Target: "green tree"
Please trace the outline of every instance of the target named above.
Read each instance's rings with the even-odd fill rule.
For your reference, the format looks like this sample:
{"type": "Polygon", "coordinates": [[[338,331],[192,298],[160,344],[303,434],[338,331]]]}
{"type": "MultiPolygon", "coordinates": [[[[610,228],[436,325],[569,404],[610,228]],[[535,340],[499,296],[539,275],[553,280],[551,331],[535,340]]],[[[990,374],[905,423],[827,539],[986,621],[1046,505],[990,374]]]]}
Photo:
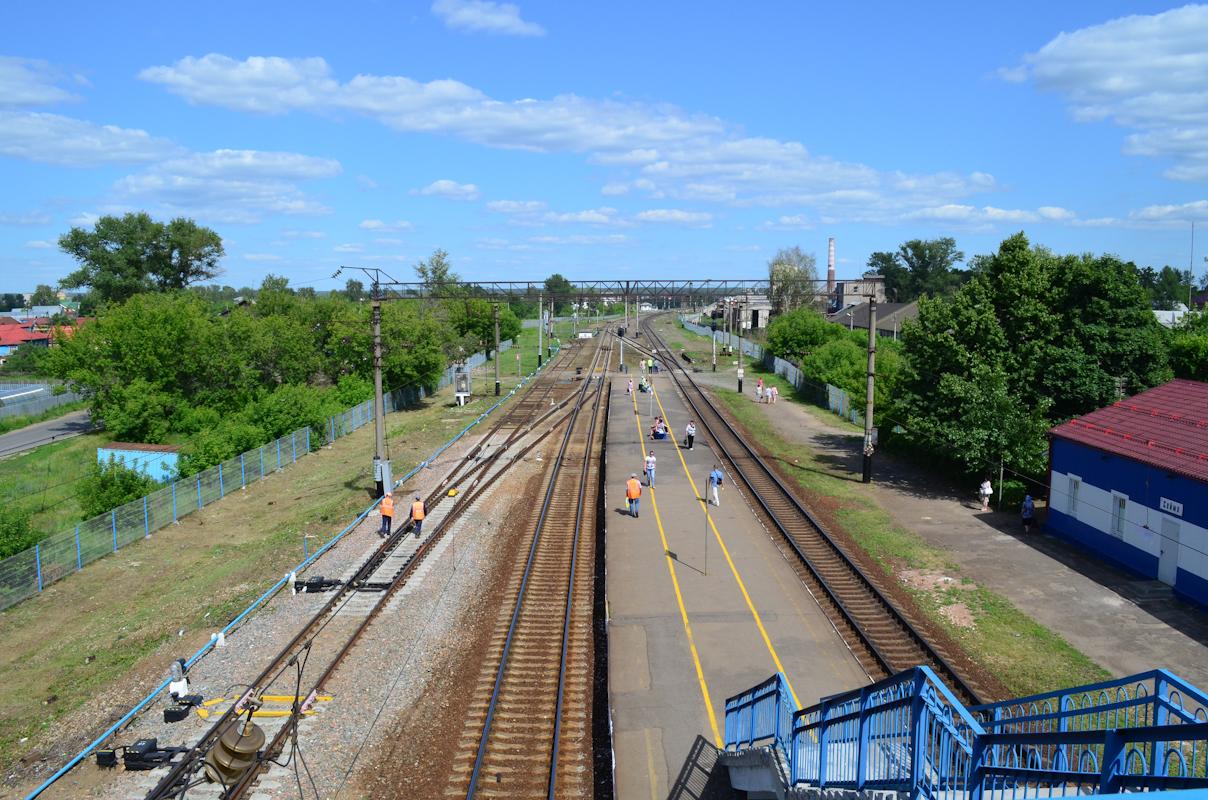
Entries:
{"type": "Polygon", "coordinates": [[[768,263],[769,293],[773,314],[780,314],[791,311],[801,306],[814,304],[818,293],[818,280],[815,256],[811,253],[806,253],[798,246],[780,249],[768,263]]]}
{"type": "Polygon", "coordinates": [[[11,503],[0,504],[0,560],[33,547],[40,537],[32,527],[29,513],[17,508],[11,503]]]}
{"type": "Polygon", "coordinates": [[[368,298],[363,284],[360,280],[348,279],[343,293],[348,299],[354,302],[360,302],[368,298]]]}
{"type": "Polygon", "coordinates": [[[138,471],[130,469],[112,459],[107,463],[94,465],[92,472],[80,482],[77,494],[82,521],[108,512],[124,504],[140,498],[158,488],[160,483],[138,471]]]}
{"type": "MultiPolygon", "coordinates": [[[[492,351],[494,347],[494,303],[479,299],[449,301],[450,319],[457,334],[468,338],[475,350],[492,351]]],[[[507,305],[501,305],[499,312],[500,341],[517,338],[521,330],[521,322],[507,305]]]]}
{"type": "Polygon", "coordinates": [[[177,218],[165,225],[140,212],[127,214],[121,217],[105,216],[96,221],[91,232],[76,226],[59,238],[60,249],[76,260],[80,267],[60,281],[64,288],[90,287],[102,302],[120,302],[140,292],[183,288],[196,282],[213,278],[219,273],[218,262],[224,254],[221,238],[214,231],[196,225],[192,220],[177,218]]]}
{"type": "Polygon", "coordinates": [[[449,261],[447,251],[437,248],[427,260],[422,260],[415,265],[415,272],[427,291],[434,294],[450,294],[455,288],[454,284],[460,282],[460,277],[452,271],[452,267],[449,261]]]}
{"type": "Polygon", "coordinates": [[[30,305],[35,306],[58,305],[59,301],[58,293],[49,285],[40,284],[35,289],[30,299],[30,305]]]}
{"type": "Polygon", "coordinates": [[[570,313],[575,295],[575,290],[572,283],[559,273],[554,273],[545,280],[544,285],[546,302],[551,303],[555,316],[563,316],[570,313]]]}
{"type": "Polygon", "coordinates": [[[866,265],[865,276],[880,275],[885,279],[885,290],[888,300],[892,302],[908,302],[905,298],[914,299],[910,282],[910,272],[903,264],[900,256],[897,252],[879,251],[871,254],[866,265]]]}
{"type": "Polygon", "coordinates": [[[17,293],[5,293],[0,296],[0,311],[8,311],[23,308],[25,305],[24,295],[17,293]]]}
{"type": "Polygon", "coordinates": [[[964,259],[964,253],[956,248],[955,240],[949,237],[930,240],[909,240],[899,247],[899,256],[910,276],[908,296],[897,301],[908,302],[922,295],[940,296],[950,293],[960,285],[963,276],[953,268],[964,259]]]}
{"type": "Polygon", "coordinates": [[[805,359],[812,352],[827,342],[843,335],[843,328],[828,321],[819,313],[810,308],[801,308],[774,318],[768,327],[767,334],[767,343],[773,354],[786,359],[799,362],[805,359]]]}

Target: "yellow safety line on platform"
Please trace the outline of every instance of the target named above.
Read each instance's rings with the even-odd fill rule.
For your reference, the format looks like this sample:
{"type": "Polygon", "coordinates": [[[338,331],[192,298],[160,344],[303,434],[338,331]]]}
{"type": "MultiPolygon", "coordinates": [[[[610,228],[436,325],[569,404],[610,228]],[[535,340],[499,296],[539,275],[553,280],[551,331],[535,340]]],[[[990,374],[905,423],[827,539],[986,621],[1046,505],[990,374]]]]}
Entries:
{"type": "MultiPolygon", "coordinates": [[[[720,748],[725,746],[718,728],[716,717],[686,609],[666,537],[655,499],[654,487],[650,487],[650,500],[663,547],[665,560],[668,568],[691,653],[714,739],[715,745],[720,748]]],[[[640,413],[637,408],[636,395],[632,395],[636,425],[640,442],[644,442],[640,413]]]]}
{"type": "Polygon", "coordinates": [[[796,708],[802,707],[768,633],[726,546],[712,518],[706,496],[698,490],[688,468],[677,439],[674,438],[668,415],[651,381],[651,391],[668,426],[668,434],[671,439],[685,475],[693,489],[697,494],[697,499],[705,502],[705,514],[709,525],[722,550],[728,564],[778,672],[783,674],[796,708]]]}

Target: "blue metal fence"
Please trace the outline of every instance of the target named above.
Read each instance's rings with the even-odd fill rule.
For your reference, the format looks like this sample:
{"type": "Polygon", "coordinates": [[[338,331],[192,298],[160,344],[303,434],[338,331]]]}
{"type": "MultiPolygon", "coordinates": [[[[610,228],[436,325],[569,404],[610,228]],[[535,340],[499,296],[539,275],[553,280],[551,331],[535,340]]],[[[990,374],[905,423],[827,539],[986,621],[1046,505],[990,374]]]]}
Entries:
{"type": "Polygon", "coordinates": [[[820,703],[794,713],[790,741],[786,744],[781,719],[790,694],[780,674],[726,701],[726,749],[741,750],[764,743],[779,749],[788,762],[792,784],[817,789],[894,790],[920,797],[1023,798],[1197,788],[1208,792],[1205,748],[1208,743],[1208,695],[1166,671],[1157,670],[1124,679],[966,709],[929,668],[920,666],[863,688],[823,699],[820,703]]]}

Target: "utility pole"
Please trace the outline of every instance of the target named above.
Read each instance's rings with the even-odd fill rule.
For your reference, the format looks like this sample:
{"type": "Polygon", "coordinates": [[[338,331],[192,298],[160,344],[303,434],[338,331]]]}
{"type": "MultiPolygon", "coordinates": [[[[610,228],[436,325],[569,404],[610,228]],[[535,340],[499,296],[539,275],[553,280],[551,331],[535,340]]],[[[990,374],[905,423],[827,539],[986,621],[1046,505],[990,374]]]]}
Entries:
{"type": "Polygon", "coordinates": [[[539,369],[542,366],[543,356],[543,346],[544,316],[543,295],[539,293],[538,324],[539,335],[537,353],[537,365],[539,369]]]}
{"type": "Polygon", "coordinates": [[[374,472],[376,495],[381,498],[392,485],[389,462],[386,457],[385,446],[384,400],[382,378],[381,304],[382,297],[379,283],[376,279],[372,285],[372,324],[373,346],[374,390],[375,443],[374,472]]]}
{"type": "Polygon", "coordinates": [[[740,302],[738,307],[739,313],[739,317],[736,321],[736,327],[738,331],[738,344],[739,354],[737,375],[738,379],[738,393],[741,395],[743,391],[744,365],[742,339],[742,333],[745,328],[743,316],[743,308],[740,302]]]}
{"type": "Polygon", "coordinates": [[[869,330],[866,396],[864,449],[862,482],[870,484],[872,476],[872,458],[875,447],[874,442],[874,435],[875,431],[873,422],[874,414],[875,355],[876,351],[876,298],[873,294],[869,299],[869,330]]]}
{"type": "Polygon", "coordinates": [[[710,329],[712,352],[712,371],[716,373],[717,367],[716,329],[712,324],[710,329]]]}
{"type": "Polygon", "coordinates": [[[497,303],[493,305],[494,315],[494,340],[495,396],[500,396],[501,392],[500,369],[500,358],[501,360],[500,342],[499,304],[497,303]]]}

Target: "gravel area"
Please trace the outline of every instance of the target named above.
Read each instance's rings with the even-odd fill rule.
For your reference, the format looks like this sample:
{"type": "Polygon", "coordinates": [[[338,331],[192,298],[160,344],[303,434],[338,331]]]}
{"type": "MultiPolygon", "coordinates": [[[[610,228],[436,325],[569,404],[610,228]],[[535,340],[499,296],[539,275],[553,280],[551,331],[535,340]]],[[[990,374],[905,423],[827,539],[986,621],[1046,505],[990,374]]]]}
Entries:
{"type": "MultiPolygon", "coordinates": [[[[226,647],[213,649],[189,670],[190,691],[211,698],[239,696],[241,684],[254,678],[263,667],[268,656],[285,646],[326,600],[323,594],[295,595],[283,590],[253,614],[227,638],[226,647]]],[[[48,798],[63,798],[143,796],[152,773],[129,773],[99,769],[90,757],[41,796],[48,798]]],[[[65,735],[91,729],[98,733],[165,676],[148,674],[130,676],[126,686],[114,688],[60,722],[65,735]]],[[[147,707],[128,727],[113,737],[112,743],[125,744],[141,738],[156,737],[160,746],[188,744],[199,738],[209,724],[194,713],[181,723],[163,723],[163,708],[171,704],[165,694],[147,707]]],[[[377,533],[381,518],[373,513],[310,566],[304,574],[343,577],[351,574],[380,543],[377,533]]],[[[482,437],[467,436],[406,484],[403,491],[427,494],[482,437]]],[[[0,798],[20,797],[35,785],[9,786],[0,790],[0,798]]],[[[182,642],[181,656],[192,654],[208,635],[193,643],[182,642]]]]}

